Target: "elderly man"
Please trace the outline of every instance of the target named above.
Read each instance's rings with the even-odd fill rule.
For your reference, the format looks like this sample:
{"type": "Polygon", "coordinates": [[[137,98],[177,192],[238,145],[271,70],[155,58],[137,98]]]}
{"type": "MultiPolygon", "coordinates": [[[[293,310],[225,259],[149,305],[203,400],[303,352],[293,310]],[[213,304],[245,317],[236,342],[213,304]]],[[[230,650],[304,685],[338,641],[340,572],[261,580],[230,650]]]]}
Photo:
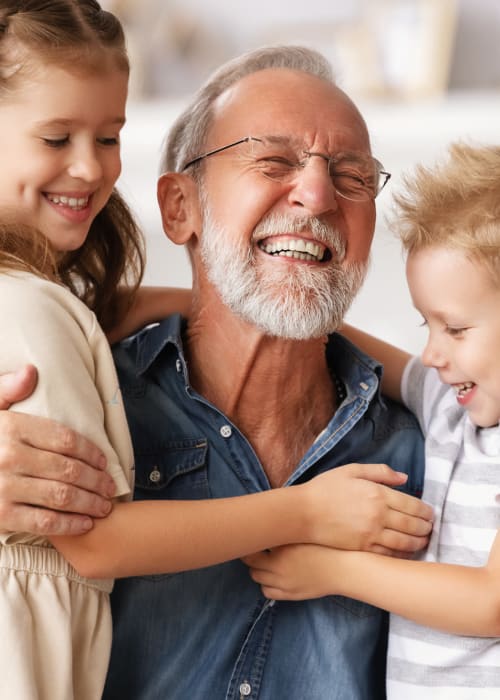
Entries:
{"type": "MultiPolygon", "coordinates": [[[[249,493],[306,480],[323,471],[353,462],[359,464],[338,471],[338,547],[411,551],[425,544],[429,513],[418,500],[388,487],[403,481],[383,464],[408,472],[407,491],[418,496],[422,483],[422,440],[412,416],[379,395],[380,366],[334,333],[364,278],[375,222],[375,197],[389,176],[372,156],[365,122],[351,100],[333,83],[328,63],[317,53],[295,47],[261,49],[232,61],[214,74],[172,127],[157,191],[165,230],[173,242],[187,245],[193,269],[193,307],[188,324],[176,315],[116,347],[115,358],[136,451],[136,498],[214,498],[249,493]]],[[[384,696],[386,621],[384,612],[347,598],[333,597],[298,603],[275,603],[264,598],[240,561],[191,572],[118,581],[113,594],[114,646],[105,698],[189,700],[258,698],[262,700],[374,699],[384,696]]],[[[75,458],[96,462],[92,448],[80,439],[64,451],[55,426],[23,416],[11,431],[10,448],[0,454],[1,473],[10,476],[2,491],[1,512],[26,529],[78,530],[83,524],[76,516],[48,514],[35,522],[32,507],[11,508],[16,487],[11,464],[22,459],[32,470],[23,478],[32,495],[21,500],[54,508],[53,490],[59,464],[49,452],[67,452],[61,464],[79,468],[71,495],[74,510],[96,516],[103,508],[103,478],[75,458]],[[32,448],[25,443],[44,450],[38,463],[32,448]]],[[[15,394],[0,390],[0,395],[11,401],[15,394]]],[[[154,547],[156,534],[152,532],[146,547],[154,547]]]]}

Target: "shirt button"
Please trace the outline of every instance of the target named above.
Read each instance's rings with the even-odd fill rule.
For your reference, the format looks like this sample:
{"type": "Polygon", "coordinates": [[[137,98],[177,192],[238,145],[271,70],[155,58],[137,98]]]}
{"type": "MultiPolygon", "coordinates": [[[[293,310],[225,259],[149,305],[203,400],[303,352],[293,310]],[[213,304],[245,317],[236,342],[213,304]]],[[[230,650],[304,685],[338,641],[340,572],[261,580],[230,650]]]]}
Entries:
{"type": "Polygon", "coordinates": [[[251,693],[251,685],[246,681],[241,684],[239,688],[240,694],[243,697],[248,697],[251,693]]]}
{"type": "Polygon", "coordinates": [[[221,436],[225,438],[229,438],[232,434],[232,430],[230,426],[229,425],[225,425],[220,428],[220,432],[221,436]]]}
{"type": "Polygon", "coordinates": [[[176,369],[179,374],[182,370],[182,364],[180,359],[177,359],[176,362],[176,369]]]}
{"type": "Polygon", "coordinates": [[[150,481],[154,483],[155,483],[159,482],[161,478],[161,474],[159,470],[157,469],[153,469],[155,470],[152,470],[149,476],[150,481]]]}
{"type": "Polygon", "coordinates": [[[361,382],[360,384],[360,388],[365,391],[367,391],[369,389],[369,385],[364,382],[361,382]]]}

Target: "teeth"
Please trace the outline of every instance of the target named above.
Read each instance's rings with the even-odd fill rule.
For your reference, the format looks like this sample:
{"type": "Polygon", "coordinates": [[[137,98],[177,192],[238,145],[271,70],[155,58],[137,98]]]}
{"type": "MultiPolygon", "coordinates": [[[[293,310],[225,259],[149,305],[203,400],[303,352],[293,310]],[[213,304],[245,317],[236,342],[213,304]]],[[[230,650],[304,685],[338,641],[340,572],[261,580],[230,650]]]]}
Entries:
{"type": "Polygon", "coordinates": [[[79,210],[87,206],[89,201],[89,197],[75,198],[77,197],[67,197],[63,195],[58,195],[48,194],[47,197],[52,203],[62,206],[67,206],[75,210],[79,210]]]}
{"type": "Polygon", "coordinates": [[[308,241],[301,239],[295,239],[284,241],[276,241],[269,243],[259,243],[262,250],[269,254],[303,260],[312,261],[321,261],[324,256],[325,248],[321,245],[312,241],[308,241]]]}
{"type": "Polygon", "coordinates": [[[473,382],[465,382],[463,383],[454,385],[454,387],[458,395],[462,396],[467,394],[475,385],[473,382]]]}

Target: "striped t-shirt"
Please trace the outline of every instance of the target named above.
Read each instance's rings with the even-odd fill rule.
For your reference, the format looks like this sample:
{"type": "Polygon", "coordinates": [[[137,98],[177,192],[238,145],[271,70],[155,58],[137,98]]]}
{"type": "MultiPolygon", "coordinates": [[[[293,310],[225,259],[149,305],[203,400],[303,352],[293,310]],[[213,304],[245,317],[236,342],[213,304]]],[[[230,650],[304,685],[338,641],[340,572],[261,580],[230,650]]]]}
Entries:
{"type": "MultiPolygon", "coordinates": [[[[414,358],[407,367],[403,376],[402,391],[404,402],[417,416],[426,439],[426,466],[423,499],[434,507],[435,519],[432,535],[427,551],[422,554],[421,559],[470,566],[481,566],[485,564],[500,522],[500,427],[481,429],[472,424],[466,411],[457,404],[455,391],[440,381],[437,371],[423,367],[419,359],[414,358]]],[[[500,700],[500,639],[468,637],[444,633],[422,626],[392,614],[390,630],[387,677],[387,696],[390,700],[500,700]]]]}

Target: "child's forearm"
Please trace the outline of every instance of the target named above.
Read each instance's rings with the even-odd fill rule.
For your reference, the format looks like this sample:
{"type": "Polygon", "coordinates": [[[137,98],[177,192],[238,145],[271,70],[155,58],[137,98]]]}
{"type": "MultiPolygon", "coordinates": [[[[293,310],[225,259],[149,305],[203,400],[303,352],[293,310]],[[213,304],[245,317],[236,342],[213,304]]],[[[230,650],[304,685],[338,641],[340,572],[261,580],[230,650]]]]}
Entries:
{"type": "Polygon", "coordinates": [[[361,348],[364,352],[383,364],[384,370],[382,382],[382,391],[394,400],[401,401],[401,380],[403,371],[411,356],[411,355],[401,349],[347,324],[343,324],[339,332],[346,337],[353,343],[361,348]]]}
{"type": "Polygon", "coordinates": [[[486,567],[468,567],[427,562],[392,559],[375,554],[352,552],[342,552],[343,562],[334,575],[336,581],[335,592],[362,600],[427,626],[455,634],[481,636],[500,636],[500,568],[490,561],[486,567]]]}
{"type": "Polygon", "coordinates": [[[133,303],[123,320],[107,334],[109,342],[114,343],[124,338],[148,324],[161,320],[171,314],[177,312],[184,316],[188,315],[190,310],[192,293],[190,289],[144,286],[138,290],[133,303]]]}
{"type": "Polygon", "coordinates": [[[106,519],[96,520],[93,530],[83,536],[50,538],[54,545],[73,565],[81,575],[92,578],[115,578],[135,575],[174,572],[211,565],[239,557],[252,552],[296,541],[308,541],[311,532],[317,529],[310,507],[310,501],[302,491],[301,485],[240,497],[199,501],[140,501],[116,504],[112,513],[106,519]]]}

